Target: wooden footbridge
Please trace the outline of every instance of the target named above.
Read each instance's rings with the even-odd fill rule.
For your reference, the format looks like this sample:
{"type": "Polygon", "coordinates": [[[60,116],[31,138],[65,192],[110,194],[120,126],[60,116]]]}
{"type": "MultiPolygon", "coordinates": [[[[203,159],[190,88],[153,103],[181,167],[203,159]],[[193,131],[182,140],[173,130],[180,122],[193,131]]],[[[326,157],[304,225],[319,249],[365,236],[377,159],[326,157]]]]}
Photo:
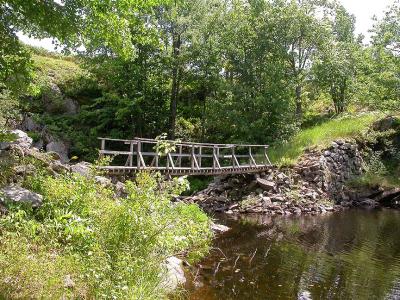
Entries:
{"type": "Polygon", "coordinates": [[[216,144],[187,142],[136,138],[128,140],[105,138],[98,138],[101,142],[100,157],[113,156],[112,165],[102,167],[102,169],[113,175],[122,175],[136,172],[144,170],[155,171],[174,176],[178,175],[212,175],[231,174],[250,173],[259,172],[268,169],[271,165],[267,152],[269,145],[216,144]]]}

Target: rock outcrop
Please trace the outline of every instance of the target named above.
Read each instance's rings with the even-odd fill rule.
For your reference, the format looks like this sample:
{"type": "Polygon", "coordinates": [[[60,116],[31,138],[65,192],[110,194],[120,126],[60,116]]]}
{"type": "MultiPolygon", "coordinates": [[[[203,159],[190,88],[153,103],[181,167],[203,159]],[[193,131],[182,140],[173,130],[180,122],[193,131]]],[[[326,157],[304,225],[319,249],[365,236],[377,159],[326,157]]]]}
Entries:
{"type": "Polygon", "coordinates": [[[24,132],[20,130],[16,129],[18,130],[13,130],[9,132],[14,135],[16,137],[14,141],[10,142],[0,142],[0,150],[4,150],[8,148],[12,145],[17,145],[22,148],[30,148],[32,145],[33,140],[24,132]]]}
{"type": "Polygon", "coordinates": [[[350,200],[346,189],[346,182],[353,177],[361,175],[363,171],[363,160],[355,142],[339,140],[334,142],[331,146],[322,151],[318,150],[310,150],[306,152],[295,166],[283,168],[272,167],[266,172],[258,174],[236,175],[220,177],[210,184],[208,188],[185,200],[197,203],[207,211],[232,213],[236,212],[247,213],[290,214],[315,214],[342,209],[341,202],[350,200]]]}
{"type": "Polygon", "coordinates": [[[42,204],[43,197],[40,195],[36,193],[30,191],[19,186],[13,185],[1,189],[0,194],[0,202],[4,202],[9,201],[19,203],[27,203],[31,204],[34,208],[41,206],[42,204]]]}

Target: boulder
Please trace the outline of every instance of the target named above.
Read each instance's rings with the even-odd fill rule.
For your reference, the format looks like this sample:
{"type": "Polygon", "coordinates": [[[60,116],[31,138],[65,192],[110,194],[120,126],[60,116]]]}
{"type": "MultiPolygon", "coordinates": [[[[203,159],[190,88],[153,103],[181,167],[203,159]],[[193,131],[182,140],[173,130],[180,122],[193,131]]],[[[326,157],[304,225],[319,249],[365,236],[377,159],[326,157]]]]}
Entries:
{"type": "Polygon", "coordinates": [[[372,126],[375,131],[379,131],[384,132],[382,131],[387,131],[390,129],[394,129],[400,126],[400,120],[392,116],[389,116],[385,118],[377,121],[372,126]]]}
{"type": "Polygon", "coordinates": [[[60,158],[60,161],[63,163],[69,162],[68,154],[69,150],[67,144],[59,140],[56,140],[51,142],[46,145],[46,151],[49,152],[54,152],[58,154],[60,158]]]}
{"type": "Polygon", "coordinates": [[[50,167],[54,172],[59,173],[64,173],[71,170],[70,169],[68,165],[66,165],[62,164],[59,160],[54,160],[56,161],[51,162],[50,167]]]}
{"type": "Polygon", "coordinates": [[[79,111],[79,106],[78,102],[70,98],[65,98],[64,101],[64,106],[65,114],[74,115],[72,114],[77,114],[79,111]]]}
{"type": "Polygon", "coordinates": [[[89,176],[91,171],[91,164],[87,162],[80,162],[76,164],[71,166],[71,171],[75,173],[77,173],[83,176],[89,176]]]}
{"type": "Polygon", "coordinates": [[[54,83],[50,83],[47,87],[42,93],[42,99],[45,110],[50,113],[58,113],[63,112],[63,96],[61,91],[58,85],[54,83]]]}
{"type": "Polygon", "coordinates": [[[183,261],[180,259],[176,257],[170,257],[166,259],[165,265],[166,269],[165,278],[162,283],[163,288],[170,292],[174,291],[177,287],[186,283],[186,279],[183,268],[183,261]]]}
{"type": "Polygon", "coordinates": [[[33,120],[33,118],[29,116],[25,116],[19,127],[22,129],[20,130],[29,131],[40,131],[42,130],[42,126],[33,120]]]}
{"type": "Polygon", "coordinates": [[[15,136],[15,140],[12,142],[0,142],[0,150],[6,149],[7,148],[11,145],[17,145],[21,147],[22,148],[30,148],[32,145],[33,140],[24,132],[20,130],[13,130],[9,132],[15,136]]]}
{"type": "Polygon", "coordinates": [[[212,223],[211,226],[212,231],[218,233],[222,233],[226,232],[230,230],[230,228],[224,225],[212,223]]]}
{"type": "Polygon", "coordinates": [[[272,181],[269,181],[265,179],[259,178],[256,179],[256,180],[258,184],[263,190],[268,191],[274,190],[276,186],[276,183],[272,181]]]}
{"type": "Polygon", "coordinates": [[[104,187],[108,187],[112,186],[112,184],[111,180],[105,177],[101,176],[95,176],[94,178],[96,182],[97,183],[103,186],[104,187]]]}
{"type": "Polygon", "coordinates": [[[2,189],[1,192],[3,196],[4,197],[0,198],[2,202],[8,200],[13,202],[17,202],[31,203],[32,207],[37,207],[41,206],[43,198],[42,196],[36,193],[30,191],[19,186],[14,185],[10,185],[2,189]]]}
{"type": "Polygon", "coordinates": [[[115,196],[121,198],[125,198],[129,195],[128,194],[125,184],[119,181],[115,184],[115,196]]]}

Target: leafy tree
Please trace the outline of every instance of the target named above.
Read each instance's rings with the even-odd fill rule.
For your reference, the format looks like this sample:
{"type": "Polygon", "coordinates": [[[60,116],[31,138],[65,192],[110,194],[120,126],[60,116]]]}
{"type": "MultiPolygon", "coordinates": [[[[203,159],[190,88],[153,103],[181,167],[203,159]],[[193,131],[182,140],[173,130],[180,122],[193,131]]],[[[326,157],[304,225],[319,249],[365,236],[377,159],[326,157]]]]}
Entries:
{"type": "Polygon", "coordinates": [[[391,52],[395,55],[400,55],[400,1],[396,0],[393,5],[389,7],[385,14],[384,18],[380,21],[375,18],[375,24],[372,30],[373,34],[373,44],[384,47],[387,50],[391,52]]]}
{"type": "Polygon", "coordinates": [[[358,60],[357,92],[360,104],[373,109],[380,109],[397,111],[400,107],[400,62],[399,58],[400,14],[400,5],[398,1],[388,8],[382,20],[376,20],[372,32],[372,45],[366,48],[358,60]]]}
{"type": "Polygon", "coordinates": [[[349,92],[351,88],[356,71],[356,54],[360,47],[357,43],[354,36],[355,22],[355,17],[347,12],[342,5],[338,5],[335,10],[335,18],[332,25],[332,32],[331,39],[318,54],[313,69],[314,73],[319,86],[328,90],[333,102],[336,114],[344,112],[348,102],[349,92]]]}
{"type": "Polygon", "coordinates": [[[295,93],[296,115],[298,120],[300,120],[303,112],[302,103],[302,89],[309,75],[312,64],[312,58],[315,53],[324,43],[328,37],[328,25],[325,19],[317,17],[317,13],[322,11],[325,15],[326,8],[325,3],[311,0],[291,1],[274,1],[275,4],[272,17],[277,20],[274,37],[275,37],[275,43],[283,47],[282,54],[285,58],[287,66],[287,70],[292,78],[292,82],[295,88],[295,93]]]}

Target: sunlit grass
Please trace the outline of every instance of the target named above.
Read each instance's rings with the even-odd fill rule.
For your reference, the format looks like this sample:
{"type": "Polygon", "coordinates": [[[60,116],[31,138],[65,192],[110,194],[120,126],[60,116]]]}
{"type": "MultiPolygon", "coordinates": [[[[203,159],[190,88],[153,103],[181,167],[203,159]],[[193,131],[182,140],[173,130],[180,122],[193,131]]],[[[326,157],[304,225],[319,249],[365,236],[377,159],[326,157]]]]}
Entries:
{"type": "Polygon", "coordinates": [[[364,131],[368,129],[368,127],[382,115],[378,113],[369,113],[356,116],[347,116],[330,120],[324,123],[308,129],[302,130],[289,141],[283,144],[273,146],[270,150],[269,155],[272,163],[279,165],[289,165],[294,164],[306,149],[314,147],[322,148],[328,146],[333,140],[340,139],[353,138],[359,135],[364,131]]]}

